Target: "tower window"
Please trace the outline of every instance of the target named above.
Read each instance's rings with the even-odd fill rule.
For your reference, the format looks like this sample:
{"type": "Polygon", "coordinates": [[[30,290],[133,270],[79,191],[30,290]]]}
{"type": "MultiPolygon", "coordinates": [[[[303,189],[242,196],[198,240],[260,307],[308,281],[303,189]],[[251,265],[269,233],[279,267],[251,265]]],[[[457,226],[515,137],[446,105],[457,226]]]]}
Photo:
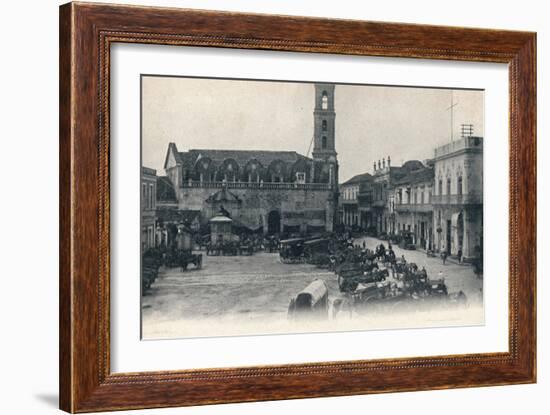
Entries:
{"type": "Polygon", "coordinates": [[[322,138],[322,149],[326,149],[327,147],[327,138],[328,137],[324,136],[322,138]]]}
{"type": "Polygon", "coordinates": [[[327,131],[327,122],[328,121],[324,120],[322,122],[322,129],[323,131],[327,131]]]}
{"type": "Polygon", "coordinates": [[[326,92],[327,91],[323,91],[322,98],[322,108],[323,110],[327,110],[328,108],[328,96],[326,92]]]}

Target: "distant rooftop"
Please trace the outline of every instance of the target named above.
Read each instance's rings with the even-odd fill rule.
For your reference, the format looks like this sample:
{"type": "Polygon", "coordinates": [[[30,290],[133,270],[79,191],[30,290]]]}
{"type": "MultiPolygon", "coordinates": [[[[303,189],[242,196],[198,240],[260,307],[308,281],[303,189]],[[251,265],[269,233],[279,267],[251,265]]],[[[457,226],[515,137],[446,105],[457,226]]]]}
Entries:
{"type": "Polygon", "coordinates": [[[371,180],[372,179],[372,175],[368,173],[363,173],[354,176],[345,182],[340,185],[342,186],[347,185],[358,184],[362,182],[371,180]]]}
{"type": "Polygon", "coordinates": [[[148,167],[142,166],[141,169],[142,174],[145,174],[155,176],[156,174],[156,170],[148,167]]]}

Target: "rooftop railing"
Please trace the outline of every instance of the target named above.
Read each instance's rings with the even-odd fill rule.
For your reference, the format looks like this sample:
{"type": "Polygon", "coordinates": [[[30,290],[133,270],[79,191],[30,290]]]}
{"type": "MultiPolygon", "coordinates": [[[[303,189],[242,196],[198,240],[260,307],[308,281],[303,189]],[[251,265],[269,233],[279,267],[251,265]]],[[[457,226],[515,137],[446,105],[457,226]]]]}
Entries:
{"type": "Polygon", "coordinates": [[[226,187],[229,189],[252,189],[275,190],[306,190],[321,191],[332,190],[332,185],[325,183],[292,183],[282,182],[284,183],[276,182],[219,182],[221,181],[209,182],[189,181],[182,184],[182,188],[209,188],[214,189],[226,187]]]}
{"type": "Polygon", "coordinates": [[[471,148],[483,149],[483,139],[480,137],[465,137],[460,139],[439,147],[435,148],[435,158],[441,157],[449,154],[454,153],[460,150],[471,148]]]}

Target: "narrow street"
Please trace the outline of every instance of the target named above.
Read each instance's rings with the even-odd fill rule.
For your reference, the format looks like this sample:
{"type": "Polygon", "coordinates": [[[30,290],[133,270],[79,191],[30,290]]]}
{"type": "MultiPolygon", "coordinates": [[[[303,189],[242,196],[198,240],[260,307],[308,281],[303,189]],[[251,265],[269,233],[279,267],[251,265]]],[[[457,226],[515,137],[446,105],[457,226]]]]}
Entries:
{"type": "MultiPolygon", "coordinates": [[[[424,251],[418,250],[405,250],[394,244],[391,245],[397,257],[404,255],[407,262],[417,264],[419,268],[426,267],[429,279],[435,279],[439,278],[440,272],[448,287],[449,292],[457,292],[461,290],[465,293],[470,302],[479,302],[481,298],[481,292],[483,284],[483,280],[475,276],[472,266],[468,264],[458,264],[454,261],[447,260],[444,266],[440,257],[428,257],[424,251]]],[[[354,243],[361,245],[365,240],[367,248],[372,249],[381,243],[388,247],[388,241],[382,241],[376,238],[368,237],[363,237],[354,239],[354,243]]]]}

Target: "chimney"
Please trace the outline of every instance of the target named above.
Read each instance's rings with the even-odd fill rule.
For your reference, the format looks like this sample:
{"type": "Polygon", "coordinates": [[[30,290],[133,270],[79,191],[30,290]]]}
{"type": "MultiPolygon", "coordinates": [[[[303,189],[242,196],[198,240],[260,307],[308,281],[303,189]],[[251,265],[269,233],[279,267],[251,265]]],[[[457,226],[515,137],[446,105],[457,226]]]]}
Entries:
{"type": "Polygon", "coordinates": [[[376,162],[375,160],[373,164],[374,170],[375,173],[376,171],[376,162]]]}
{"type": "Polygon", "coordinates": [[[386,166],[386,161],[383,157],[382,162],[382,166],[384,170],[386,166]]]}
{"type": "Polygon", "coordinates": [[[390,166],[390,164],[391,160],[389,154],[387,158],[387,164],[389,168],[390,166]]]}
{"type": "Polygon", "coordinates": [[[381,169],[381,163],[379,159],[378,162],[378,169],[381,169]]]}

